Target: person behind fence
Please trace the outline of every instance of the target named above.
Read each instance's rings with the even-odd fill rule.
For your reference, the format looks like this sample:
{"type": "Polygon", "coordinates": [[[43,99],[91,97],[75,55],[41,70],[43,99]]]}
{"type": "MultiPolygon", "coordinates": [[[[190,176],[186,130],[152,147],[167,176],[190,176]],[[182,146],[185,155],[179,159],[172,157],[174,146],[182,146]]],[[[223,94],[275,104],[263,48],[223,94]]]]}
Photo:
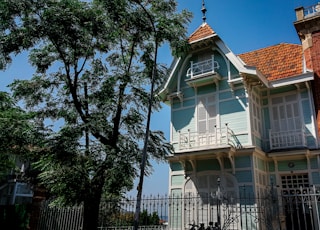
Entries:
{"type": "Polygon", "coordinates": [[[221,228],[219,226],[218,222],[215,222],[215,227],[214,225],[213,230],[221,230],[221,228]]]}
{"type": "Polygon", "coordinates": [[[191,226],[190,230],[196,230],[198,227],[199,226],[195,224],[195,222],[192,223],[194,224],[188,224],[191,226]]]}
{"type": "Polygon", "coordinates": [[[204,223],[201,223],[200,226],[199,230],[205,230],[205,228],[204,223]]]}
{"type": "Polygon", "coordinates": [[[208,227],[207,226],[206,230],[213,230],[213,223],[214,222],[210,221],[208,227]]]}

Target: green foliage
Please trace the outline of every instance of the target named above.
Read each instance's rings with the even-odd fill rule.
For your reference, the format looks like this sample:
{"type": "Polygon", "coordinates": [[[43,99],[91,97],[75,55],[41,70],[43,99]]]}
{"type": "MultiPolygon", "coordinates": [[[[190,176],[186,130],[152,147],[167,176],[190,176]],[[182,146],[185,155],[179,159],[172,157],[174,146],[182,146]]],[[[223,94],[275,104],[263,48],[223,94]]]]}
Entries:
{"type": "Polygon", "coordinates": [[[20,169],[16,168],[16,160],[24,161],[32,159],[32,152],[36,149],[34,148],[40,147],[42,136],[41,132],[41,128],[34,119],[34,114],[25,112],[20,108],[16,105],[15,101],[11,98],[9,94],[5,92],[0,92],[0,141],[0,181],[5,179],[7,175],[11,172],[16,173],[20,171],[20,169]]]}
{"type": "Polygon", "coordinates": [[[2,182],[6,182],[6,176],[9,174],[10,170],[11,170],[15,168],[15,159],[12,155],[6,154],[0,154],[0,184],[2,184],[2,182]]]}
{"type": "Polygon", "coordinates": [[[28,205],[11,205],[9,206],[0,206],[0,223],[1,229],[7,230],[11,229],[18,230],[23,230],[28,229],[29,221],[29,215],[30,209],[28,205]]]}
{"type": "Polygon", "coordinates": [[[155,212],[154,212],[151,214],[148,213],[147,210],[143,210],[141,214],[140,215],[140,225],[146,226],[147,225],[159,225],[160,218],[159,217],[157,213],[155,212]]]}
{"type": "MultiPolygon", "coordinates": [[[[87,207],[92,210],[97,209],[102,193],[118,196],[132,187],[141,161],[141,144],[144,140],[146,126],[145,122],[150,96],[149,89],[153,78],[156,88],[162,85],[166,76],[166,69],[159,66],[155,69],[157,50],[163,43],[169,43],[176,54],[181,54],[184,46],[186,48],[185,26],[191,15],[185,11],[176,13],[177,3],[173,0],[120,0],[116,1],[102,0],[87,1],[73,0],[20,0],[22,1],[6,0],[0,4],[0,30],[1,40],[0,51],[4,64],[10,62],[10,54],[26,49],[30,51],[29,61],[37,69],[31,80],[15,81],[11,86],[15,97],[22,100],[28,109],[41,121],[50,120],[55,124],[54,129],[46,126],[46,141],[43,146],[37,153],[38,160],[35,165],[41,172],[40,179],[61,204],[85,203],[85,216],[87,207]]],[[[151,131],[148,147],[148,159],[164,160],[164,157],[172,151],[171,145],[166,141],[161,131],[151,131]]],[[[152,107],[154,111],[160,109],[160,102],[155,99],[152,107]]],[[[150,163],[147,161],[147,175],[151,170],[150,163]]],[[[95,215],[90,221],[94,222],[97,217],[95,215]]]]}
{"type": "MultiPolygon", "coordinates": [[[[102,213],[102,218],[100,221],[103,223],[107,223],[108,226],[132,226],[134,223],[134,213],[132,212],[122,212],[117,209],[112,209],[114,210],[110,211],[110,206],[107,210],[102,210],[101,215],[102,213]]],[[[160,223],[160,219],[157,213],[155,212],[150,213],[146,210],[143,210],[140,214],[140,218],[139,225],[143,226],[154,225],[159,225],[160,223]]]]}

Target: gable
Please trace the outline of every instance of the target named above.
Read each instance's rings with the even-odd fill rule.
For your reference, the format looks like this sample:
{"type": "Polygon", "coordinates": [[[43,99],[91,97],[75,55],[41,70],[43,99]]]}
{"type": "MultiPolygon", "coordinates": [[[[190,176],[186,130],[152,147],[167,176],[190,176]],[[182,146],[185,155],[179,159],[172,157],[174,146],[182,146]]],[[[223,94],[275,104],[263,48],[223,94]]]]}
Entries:
{"type": "Polygon", "coordinates": [[[243,76],[249,76],[250,79],[255,78],[264,84],[267,88],[272,88],[299,82],[305,82],[313,79],[313,73],[306,71],[304,64],[302,45],[284,43],[241,54],[237,56],[230,50],[214,31],[207,23],[203,23],[195,32],[191,34],[188,40],[191,48],[186,56],[175,60],[174,66],[171,70],[170,76],[167,80],[166,84],[159,94],[162,100],[168,100],[168,94],[174,92],[173,96],[177,96],[181,99],[180,89],[179,88],[182,72],[190,65],[190,61],[196,60],[195,57],[200,52],[207,52],[206,50],[218,51],[223,57],[228,69],[228,83],[232,88],[236,84],[243,83],[243,76]],[[176,91],[172,91],[172,86],[173,82],[176,82],[176,91]],[[234,69],[238,74],[231,73],[230,69],[234,69]]]}

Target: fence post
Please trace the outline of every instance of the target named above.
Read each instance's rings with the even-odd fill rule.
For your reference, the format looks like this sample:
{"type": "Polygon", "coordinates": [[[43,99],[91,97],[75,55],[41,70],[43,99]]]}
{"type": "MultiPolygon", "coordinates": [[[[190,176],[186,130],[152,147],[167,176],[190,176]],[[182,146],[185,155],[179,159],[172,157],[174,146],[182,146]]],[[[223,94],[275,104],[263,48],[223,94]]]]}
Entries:
{"type": "Polygon", "coordinates": [[[318,204],[318,200],[319,194],[318,194],[315,186],[313,185],[312,189],[313,187],[314,200],[316,213],[317,219],[317,225],[320,226],[319,211],[318,204]]]}
{"type": "Polygon", "coordinates": [[[220,182],[220,177],[218,177],[217,180],[217,188],[218,186],[217,193],[217,215],[218,229],[221,229],[221,212],[220,214],[221,210],[221,197],[220,184],[221,180],[220,182]]]}

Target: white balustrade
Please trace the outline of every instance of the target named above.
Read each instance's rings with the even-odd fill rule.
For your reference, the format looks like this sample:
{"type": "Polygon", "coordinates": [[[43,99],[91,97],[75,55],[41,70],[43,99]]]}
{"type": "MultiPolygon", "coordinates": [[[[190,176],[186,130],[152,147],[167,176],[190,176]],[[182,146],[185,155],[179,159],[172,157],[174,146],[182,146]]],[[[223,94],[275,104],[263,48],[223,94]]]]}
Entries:
{"type": "Polygon", "coordinates": [[[280,131],[269,130],[269,134],[270,146],[271,150],[289,148],[302,147],[306,147],[305,134],[303,129],[300,130],[280,131]]]}
{"type": "Polygon", "coordinates": [[[225,127],[221,128],[219,128],[215,127],[214,130],[203,132],[197,132],[195,131],[193,132],[189,130],[186,132],[179,132],[179,150],[188,149],[192,149],[211,146],[212,147],[217,147],[222,146],[231,145],[232,141],[229,140],[232,136],[233,132],[229,129],[227,125],[225,127]]]}
{"type": "Polygon", "coordinates": [[[195,62],[191,61],[191,66],[188,70],[187,72],[187,76],[191,78],[191,79],[195,77],[200,76],[204,74],[211,73],[215,73],[215,69],[219,69],[219,67],[220,67],[218,62],[214,60],[214,56],[212,56],[212,58],[203,61],[197,62],[195,62]]]}

